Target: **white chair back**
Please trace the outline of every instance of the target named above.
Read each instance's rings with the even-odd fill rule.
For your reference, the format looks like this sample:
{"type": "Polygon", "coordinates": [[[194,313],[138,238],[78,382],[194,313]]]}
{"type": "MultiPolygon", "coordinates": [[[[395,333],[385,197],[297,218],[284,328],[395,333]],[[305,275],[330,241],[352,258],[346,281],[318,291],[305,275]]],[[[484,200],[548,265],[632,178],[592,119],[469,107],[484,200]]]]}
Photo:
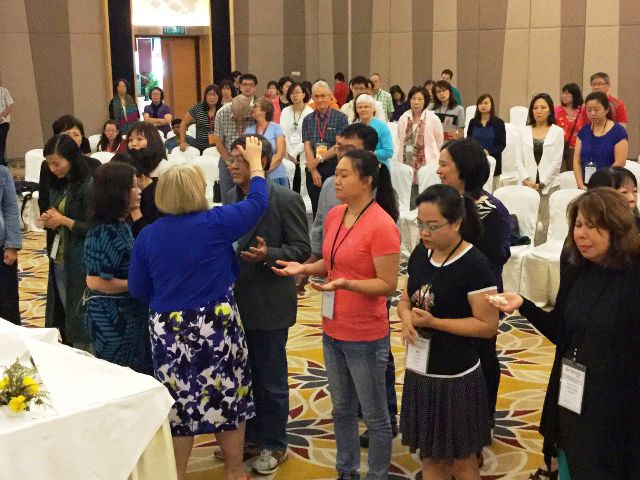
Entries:
{"type": "Polygon", "coordinates": [[[174,132],[172,131],[174,130],[171,130],[167,133],[166,138],[167,140],[171,138],[176,136],[174,132]]]}
{"type": "Polygon", "coordinates": [[[186,160],[192,160],[200,156],[200,152],[197,148],[190,146],[183,152],[181,151],[179,146],[172,149],[171,154],[172,159],[177,159],[182,158],[186,160]]]}
{"type": "Polygon", "coordinates": [[[213,186],[219,179],[219,159],[212,156],[206,156],[202,157],[197,157],[193,159],[191,163],[200,167],[204,171],[207,186],[206,189],[206,197],[209,204],[211,207],[213,204],[213,186]]]}
{"type": "Polygon", "coordinates": [[[33,149],[25,152],[25,180],[38,183],[40,180],[40,171],[43,159],[45,160],[43,153],[43,149],[33,149]]]}
{"type": "Polygon", "coordinates": [[[625,164],[625,168],[631,172],[635,177],[638,185],[640,185],[640,165],[639,163],[635,161],[627,160],[625,164]]]}
{"type": "Polygon", "coordinates": [[[114,153],[110,152],[96,152],[91,154],[91,157],[96,159],[100,161],[103,164],[108,163],[114,155],[114,153]]]}
{"type": "Polygon", "coordinates": [[[402,157],[398,140],[397,130],[398,128],[397,122],[388,122],[387,125],[391,134],[393,146],[393,155],[390,163],[397,162],[402,162],[402,157]]]}
{"type": "Polygon", "coordinates": [[[289,182],[289,187],[293,189],[293,182],[295,174],[296,167],[295,163],[287,159],[283,159],[282,162],[285,168],[289,182]]]}
{"type": "Polygon", "coordinates": [[[573,171],[567,171],[559,174],[557,178],[558,186],[559,184],[560,189],[577,189],[577,184],[574,173],[573,171]]]}
{"type": "Polygon", "coordinates": [[[500,200],[505,206],[510,214],[515,214],[518,219],[519,230],[521,235],[529,237],[532,243],[535,235],[538,213],[540,202],[540,195],[531,188],[520,185],[512,185],[499,188],[494,192],[494,196],[500,200]]]}
{"type": "Polygon", "coordinates": [[[549,199],[549,226],[547,236],[547,242],[556,241],[560,242],[564,241],[568,233],[567,208],[570,202],[585,191],[576,188],[574,189],[562,189],[552,193],[549,199]]]}
{"type": "MultiPolygon", "coordinates": [[[[418,178],[418,189],[420,193],[427,189],[428,187],[432,185],[441,183],[440,179],[436,172],[437,172],[438,166],[439,165],[432,163],[425,165],[419,169],[417,174],[418,178]]],[[[411,207],[412,208],[416,207],[413,204],[411,207]]]]}
{"type": "Polygon", "coordinates": [[[401,213],[409,211],[411,208],[410,204],[411,188],[413,181],[413,167],[398,162],[392,167],[391,176],[392,185],[397,194],[400,214],[401,213]]]}
{"type": "Polygon", "coordinates": [[[509,123],[510,123],[518,127],[522,127],[526,126],[527,119],[528,115],[528,108],[523,106],[513,106],[510,110],[510,116],[509,123]]]}
{"type": "Polygon", "coordinates": [[[101,138],[100,134],[89,135],[88,139],[90,146],[92,152],[97,152],[99,143],[101,138]]]}
{"type": "Polygon", "coordinates": [[[469,124],[471,120],[475,115],[477,109],[477,105],[471,105],[465,108],[465,125],[464,134],[466,138],[469,124]]]}
{"type": "Polygon", "coordinates": [[[220,155],[217,148],[215,146],[213,147],[209,147],[203,150],[202,155],[203,156],[210,156],[218,158],[220,157],[220,155]]]}
{"type": "Polygon", "coordinates": [[[190,125],[189,126],[187,129],[187,135],[192,136],[190,137],[196,138],[196,124],[194,123],[190,125]]]}
{"type": "Polygon", "coordinates": [[[491,193],[493,192],[493,181],[496,165],[496,161],[494,157],[488,155],[487,160],[489,164],[489,176],[486,182],[483,187],[484,190],[491,193]]]}
{"type": "Polygon", "coordinates": [[[513,185],[518,183],[519,176],[518,167],[521,155],[520,148],[520,133],[519,129],[510,123],[505,123],[506,139],[506,146],[502,154],[502,171],[500,179],[502,185],[513,185]]]}

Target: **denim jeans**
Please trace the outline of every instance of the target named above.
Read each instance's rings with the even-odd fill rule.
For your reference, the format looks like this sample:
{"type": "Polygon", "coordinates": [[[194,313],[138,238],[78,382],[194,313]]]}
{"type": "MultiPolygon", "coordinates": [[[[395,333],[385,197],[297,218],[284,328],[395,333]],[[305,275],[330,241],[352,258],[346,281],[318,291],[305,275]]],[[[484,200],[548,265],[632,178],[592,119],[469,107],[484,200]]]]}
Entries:
{"type": "Polygon", "coordinates": [[[360,449],[357,412],[358,400],[360,400],[364,420],[369,432],[369,447],[367,480],[387,479],[392,447],[392,436],[388,410],[385,383],[385,371],[387,367],[390,345],[388,336],[374,341],[340,341],[323,334],[323,348],[325,364],[333,407],[334,426],[337,451],[336,467],[339,474],[353,474],[358,472],[360,461],[360,449]]]}
{"type": "Polygon", "coordinates": [[[256,413],[255,417],[247,421],[245,436],[245,441],[251,443],[258,444],[263,448],[284,451],[288,446],[286,430],[289,412],[289,397],[286,346],[288,335],[288,328],[264,331],[260,330],[245,330],[249,361],[251,373],[256,413]]]}

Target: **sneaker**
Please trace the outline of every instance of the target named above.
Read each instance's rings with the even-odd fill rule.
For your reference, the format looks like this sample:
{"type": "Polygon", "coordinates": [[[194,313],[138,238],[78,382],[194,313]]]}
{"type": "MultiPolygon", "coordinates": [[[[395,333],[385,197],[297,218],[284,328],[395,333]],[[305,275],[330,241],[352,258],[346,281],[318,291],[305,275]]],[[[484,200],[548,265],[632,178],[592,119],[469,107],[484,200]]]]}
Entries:
{"type": "MultiPolygon", "coordinates": [[[[243,462],[257,456],[262,452],[258,444],[249,443],[245,443],[244,447],[243,456],[243,462]]],[[[214,457],[220,460],[224,461],[225,459],[223,450],[220,448],[215,448],[213,454],[214,452],[214,457]]]]}
{"type": "Polygon", "coordinates": [[[272,450],[264,449],[260,452],[260,456],[253,462],[252,468],[254,472],[263,475],[269,475],[275,473],[283,462],[286,461],[288,455],[286,450],[282,451],[278,450],[272,450]]]}
{"type": "MultiPolygon", "coordinates": [[[[366,431],[359,437],[360,441],[360,444],[361,448],[368,448],[369,446],[369,434],[368,430],[364,430],[366,431]]],[[[398,434],[398,426],[396,422],[395,422],[391,424],[392,430],[392,438],[396,438],[398,434]]]]}

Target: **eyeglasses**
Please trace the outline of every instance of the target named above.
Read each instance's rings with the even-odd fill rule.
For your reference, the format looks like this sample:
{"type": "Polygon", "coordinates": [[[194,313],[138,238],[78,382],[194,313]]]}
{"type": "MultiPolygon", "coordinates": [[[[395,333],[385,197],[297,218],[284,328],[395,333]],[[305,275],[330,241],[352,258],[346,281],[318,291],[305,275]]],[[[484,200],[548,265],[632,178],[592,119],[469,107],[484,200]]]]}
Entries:
{"type": "Polygon", "coordinates": [[[255,84],[251,82],[252,83],[243,82],[239,85],[242,87],[255,87],[255,84]]]}
{"type": "Polygon", "coordinates": [[[608,82],[601,81],[599,82],[595,81],[590,83],[591,86],[599,86],[608,85],[608,82]]]}
{"type": "Polygon", "coordinates": [[[418,229],[420,231],[426,230],[430,233],[433,233],[447,224],[446,222],[439,225],[429,224],[431,223],[422,222],[416,218],[412,222],[418,229]]]}
{"type": "Polygon", "coordinates": [[[337,143],[334,148],[335,148],[336,153],[345,153],[356,149],[356,147],[351,145],[341,146],[340,147],[337,143]]]}

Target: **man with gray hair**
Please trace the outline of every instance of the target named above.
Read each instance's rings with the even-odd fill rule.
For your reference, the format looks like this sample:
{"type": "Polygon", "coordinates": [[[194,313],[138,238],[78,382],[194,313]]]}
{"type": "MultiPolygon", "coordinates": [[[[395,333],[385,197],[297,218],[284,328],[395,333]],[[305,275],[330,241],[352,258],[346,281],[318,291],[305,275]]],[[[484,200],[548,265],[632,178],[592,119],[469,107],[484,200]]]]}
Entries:
{"type": "Polygon", "coordinates": [[[317,210],[319,195],[323,182],[329,177],[335,175],[337,161],[335,148],[336,138],[348,124],[347,116],[341,112],[330,108],[332,93],[330,86],[324,81],[320,80],[315,83],[312,88],[312,96],[316,110],[304,118],[302,128],[302,138],[304,142],[304,148],[306,159],[306,181],[307,189],[311,202],[314,217],[317,210]]]}
{"type": "Polygon", "coordinates": [[[390,93],[382,89],[381,86],[382,86],[381,77],[378,73],[372,73],[369,78],[372,83],[373,90],[371,94],[375,100],[380,102],[383,106],[385,113],[386,119],[389,120],[391,116],[395,109],[393,101],[390,93]]]}

